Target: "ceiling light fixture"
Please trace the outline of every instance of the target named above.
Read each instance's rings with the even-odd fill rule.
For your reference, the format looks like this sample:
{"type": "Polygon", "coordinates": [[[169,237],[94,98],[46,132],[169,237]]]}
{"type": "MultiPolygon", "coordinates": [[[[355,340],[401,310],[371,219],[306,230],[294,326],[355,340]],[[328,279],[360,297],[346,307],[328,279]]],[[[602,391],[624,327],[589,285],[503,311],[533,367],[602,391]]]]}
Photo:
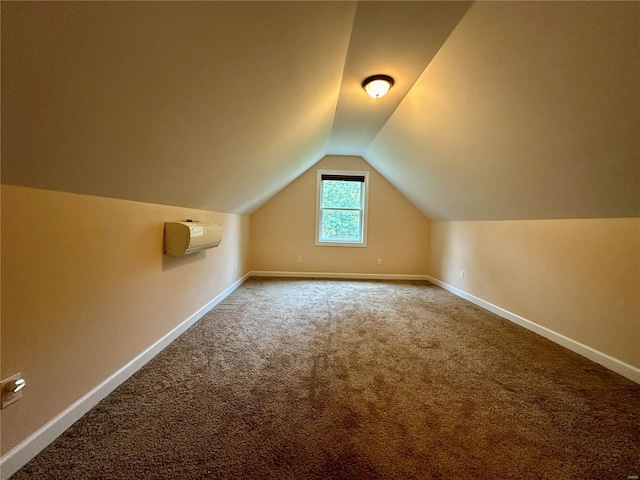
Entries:
{"type": "Polygon", "coordinates": [[[362,86],[369,96],[373,98],[379,98],[385,95],[394,84],[394,81],[392,77],[385,75],[375,75],[368,77],[362,82],[362,86]]]}

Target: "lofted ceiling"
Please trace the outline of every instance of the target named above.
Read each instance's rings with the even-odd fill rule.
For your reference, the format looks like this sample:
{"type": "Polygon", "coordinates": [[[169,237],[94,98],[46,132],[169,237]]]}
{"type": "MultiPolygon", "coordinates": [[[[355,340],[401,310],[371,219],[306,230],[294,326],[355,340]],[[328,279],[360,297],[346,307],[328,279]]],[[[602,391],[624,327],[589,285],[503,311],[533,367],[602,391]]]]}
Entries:
{"type": "Polygon", "coordinates": [[[610,217],[640,216],[640,5],[634,2],[153,2],[2,2],[2,183],[249,215],[327,154],[361,155],[431,219],[457,220],[610,217]],[[387,96],[370,100],[359,86],[365,76],[378,73],[391,74],[397,82],[387,96]]]}
{"type": "Polygon", "coordinates": [[[374,138],[387,121],[441,47],[470,6],[472,2],[409,2],[401,4],[392,2],[362,2],[358,4],[351,32],[348,51],[342,74],[341,86],[327,151],[330,154],[362,156],[374,138]],[[361,86],[363,79],[371,75],[380,73],[388,75],[395,79],[394,87],[382,99],[373,99],[365,94],[361,86]]]}

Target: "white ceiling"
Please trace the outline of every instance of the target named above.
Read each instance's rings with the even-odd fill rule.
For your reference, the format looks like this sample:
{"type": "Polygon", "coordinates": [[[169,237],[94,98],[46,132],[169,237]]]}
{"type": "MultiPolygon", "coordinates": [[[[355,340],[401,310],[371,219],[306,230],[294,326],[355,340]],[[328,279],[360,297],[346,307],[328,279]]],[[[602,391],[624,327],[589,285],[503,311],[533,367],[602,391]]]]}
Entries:
{"type": "Polygon", "coordinates": [[[452,2],[2,2],[2,179],[4,183],[235,213],[251,213],[328,153],[361,155],[432,219],[514,219],[640,216],[640,64],[639,37],[640,4],[632,2],[452,2]],[[393,75],[397,83],[386,97],[372,101],[359,86],[363,78],[376,72],[393,75]]]}
{"type": "Polygon", "coordinates": [[[430,218],[462,220],[624,217],[640,215],[640,4],[635,2],[483,2],[474,4],[364,155],[369,162],[430,218]]]}
{"type": "Polygon", "coordinates": [[[470,6],[472,2],[409,2],[401,4],[390,2],[360,2],[357,7],[339,93],[337,106],[327,150],[329,154],[362,156],[371,142],[404,98],[470,6]],[[361,86],[363,79],[374,74],[389,74],[396,82],[385,98],[373,99],[365,94],[361,86]]]}

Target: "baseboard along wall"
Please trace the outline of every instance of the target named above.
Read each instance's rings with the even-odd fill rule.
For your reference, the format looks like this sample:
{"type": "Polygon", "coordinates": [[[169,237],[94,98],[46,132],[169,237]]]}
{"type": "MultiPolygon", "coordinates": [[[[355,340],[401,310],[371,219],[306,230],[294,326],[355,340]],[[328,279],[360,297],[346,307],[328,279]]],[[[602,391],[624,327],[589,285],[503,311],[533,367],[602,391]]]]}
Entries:
{"type": "Polygon", "coordinates": [[[299,272],[277,271],[253,271],[249,273],[253,277],[268,277],[291,278],[317,278],[340,279],[391,280],[424,280],[429,281],[429,277],[425,275],[399,274],[380,274],[358,273],[317,272],[299,272]]]}
{"type": "Polygon", "coordinates": [[[495,314],[546,338],[605,367],[635,382],[640,384],[640,369],[581,343],[545,327],[537,324],[527,319],[455,287],[432,277],[428,276],[426,279],[432,283],[495,314]]]}
{"type": "Polygon", "coordinates": [[[229,295],[250,277],[250,272],[239,279],[144,351],[62,412],[7,453],[0,460],[0,479],[5,480],[15,473],[51,443],[74,423],[147,363],[219,303],[229,295]]]}

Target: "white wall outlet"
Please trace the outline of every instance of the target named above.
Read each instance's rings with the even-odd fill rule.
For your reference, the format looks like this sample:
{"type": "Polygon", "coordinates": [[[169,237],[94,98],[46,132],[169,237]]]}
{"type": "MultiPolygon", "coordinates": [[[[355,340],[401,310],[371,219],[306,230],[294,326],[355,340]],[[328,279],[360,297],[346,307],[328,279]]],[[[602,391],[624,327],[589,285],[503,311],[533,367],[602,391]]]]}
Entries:
{"type": "Polygon", "coordinates": [[[18,400],[22,397],[22,389],[26,384],[22,378],[21,372],[14,375],[2,381],[0,385],[1,401],[1,408],[3,409],[18,400]]]}
{"type": "Polygon", "coordinates": [[[460,270],[460,274],[459,275],[461,279],[464,279],[465,278],[465,274],[464,270],[460,270]]]}
{"type": "Polygon", "coordinates": [[[302,258],[301,256],[297,256],[297,261],[298,263],[302,263],[302,258]]]}
{"type": "Polygon", "coordinates": [[[381,258],[377,258],[377,264],[380,265],[382,264],[382,260],[381,258]]]}
{"type": "Polygon", "coordinates": [[[237,267],[237,263],[234,263],[234,272],[237,271],[238,265],[237,267]]]}

